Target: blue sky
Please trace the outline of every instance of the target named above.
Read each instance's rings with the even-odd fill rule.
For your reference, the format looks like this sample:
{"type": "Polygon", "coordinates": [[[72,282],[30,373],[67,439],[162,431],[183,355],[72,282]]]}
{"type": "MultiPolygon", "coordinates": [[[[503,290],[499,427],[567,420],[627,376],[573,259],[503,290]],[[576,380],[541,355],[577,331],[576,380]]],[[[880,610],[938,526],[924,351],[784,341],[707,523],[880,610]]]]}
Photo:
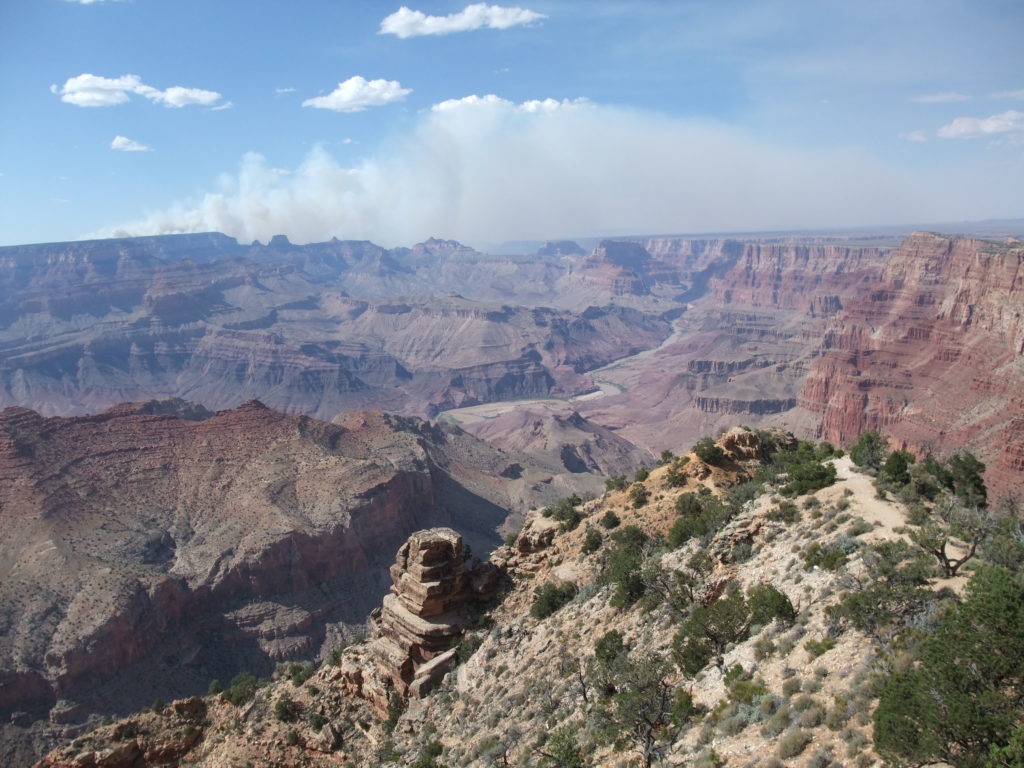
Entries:
{"type": "Polygon", "coordinates": [[[285,232],[295,241],[366,237],[386,245],[410,244],[432,235],[458,238],[479,246],[515,239],[614,234],[834,227],[1024,216],[1024,4],[1018,0],[690,1],[541,0],[519,4],[411,3],[327,0],[241,2],[237,0],[3,0],[0,20],[0,243],[11,244],[117,234],[220,230],[246,241],[285,232]]]}

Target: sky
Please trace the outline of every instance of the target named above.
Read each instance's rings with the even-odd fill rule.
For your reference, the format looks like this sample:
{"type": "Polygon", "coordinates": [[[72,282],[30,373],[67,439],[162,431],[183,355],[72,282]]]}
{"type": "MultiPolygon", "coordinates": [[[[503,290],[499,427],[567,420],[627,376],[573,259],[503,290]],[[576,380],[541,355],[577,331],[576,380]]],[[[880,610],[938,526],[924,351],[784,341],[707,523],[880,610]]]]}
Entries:
{"type": "Polygon", "coordinates": [[[0,5],[0,244],[219,230],[246,242],[283,233],[296,242],[367,238],[385,246],[409,245],[435,235],[482,247],[511,240],[615,235],[809,229],[1024,217],[1024,3],[1014,0],[529,0],[521,4],[355,0],[4,0],[0,5]]]}

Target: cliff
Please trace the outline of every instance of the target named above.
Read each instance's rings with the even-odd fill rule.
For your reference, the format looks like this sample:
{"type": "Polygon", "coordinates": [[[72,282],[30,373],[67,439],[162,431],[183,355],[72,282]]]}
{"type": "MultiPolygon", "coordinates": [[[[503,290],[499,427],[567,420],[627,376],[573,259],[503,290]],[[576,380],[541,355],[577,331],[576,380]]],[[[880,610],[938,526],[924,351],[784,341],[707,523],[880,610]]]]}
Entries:
{"type": "Polygon", "coordinates": [[[799,401],[819,424],[816,434],[838,443],[847,442],[866,429],[879,429],[896,444],[919,453],[944,453],[963,448],[976,453],[988,466],[986,480],[999,493],[1020,485],[1024,447],[1024,249],[1018,244],[1001,244],[917,232],[894,253],[877,281],[864,287],[828,324],[799,401]]]}
{"type": "Polygon", "coordinates": [[[363,622],[385,591],[392,554],[413,530],[434,525],[457,525],[477,552],[487,552],[500,542],[497,529],[509,514],[568,493],[565,482],[521,455],[501,453],[456,428],[378,413],[347,413],[332,423],[275,412],[255,401],[216,414],[183,402],[130,404],[87,417],[47,418],[21,407],[0,411],[0,664],[0,709],[5,723],[1,761],[12,766],[28,747],[74,731],[93,713],[125,713],[154,699],[202,692],[213,677],[228,680],[240,670],[267,671],[275,661],[314,658],[363,622]]]}

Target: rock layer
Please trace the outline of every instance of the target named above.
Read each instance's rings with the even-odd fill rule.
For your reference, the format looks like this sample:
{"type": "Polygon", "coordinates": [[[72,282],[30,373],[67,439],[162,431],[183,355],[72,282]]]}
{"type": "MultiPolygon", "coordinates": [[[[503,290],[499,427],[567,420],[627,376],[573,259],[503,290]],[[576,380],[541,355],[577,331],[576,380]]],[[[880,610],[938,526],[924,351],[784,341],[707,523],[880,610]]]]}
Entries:
{"type": "Polygon", "coordinates": [[[894,252],[877,283],[867,286],[830,321],[821,344],[821,357],[814,365],[801,393],[800,404],[818,424],[817,435],[842,445],[865,429],[880,429],[897,445],[921,453],[970,449],[988,464],[987,481],[999,493],[1019,486],[1024,468],[1024,337],[1024,247],[1019,243],[1002,244],[918,232],[894,252]]]}
{"type": "Polygon", "coordinates": [[[366,647],[350,654],[344,664],[343,675],[350,692],[368,700],[381,716],[386,716],[392,696],[421,698],[440,682],[456,663],[456,644],[470,618],[466,603],[484,602],[490,598],[497,584],[498,572],[493,566],[475,560],[472,569],[466,569],[461,535],[448,527],[415,532],[399,550],[391,572],[393,584],[381,607],[371,616],[372,638],[366,647]]]}
{"type": "Polygon", "coordinates": [[[233,410],[212,413],[183,402],[124,405],[90,417],[46,418],[25,408],[0,411],[0,657],[0,713],[3,719],[0,764],[23,765],[27,741],[72,729],[91,714],[133,711],[153,700],[202,692],[213,677],[227,682],[238,671],[266,672],[276,660],[316,657],[333,627],[362,623],[385,591],[389,557],[410,532],[433,524],[458,524],[481,553],[500,543],[495,529],[512,510],[552,501],[566,491],[526,457],[503,454],[453,427],[378,413],[347,413],[333,424],[276,412],[254,401],[233,410]]]}

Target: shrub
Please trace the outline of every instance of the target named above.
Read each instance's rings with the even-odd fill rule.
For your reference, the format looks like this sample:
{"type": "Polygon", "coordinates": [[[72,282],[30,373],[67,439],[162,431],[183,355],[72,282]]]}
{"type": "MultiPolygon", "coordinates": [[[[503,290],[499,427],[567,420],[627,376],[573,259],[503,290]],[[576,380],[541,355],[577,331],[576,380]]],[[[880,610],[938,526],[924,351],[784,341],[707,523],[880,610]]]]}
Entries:
{"type": "MultiPolygon", "coordinates": [[[[455,646],[456,650],[456,655],[458,663],[462,663],[468,660],[479,648],[483,644],[484,639],[478,635],[469,633],[463,635],[455,646]]],[[[572,596],[568,597],[571,601],[572,596]]],[[[551,611],[553,613],[557,608],[551,611]]]]}
{"type": "Polygon", "coordinates": [[[647,504],[649,497],[649,492],[642,482],[636,482],[631,487],[628,494],[628,498],[634,508],[640,508],[647,504]]]}
{"type": "Polygon", "coordinates": [[[907,451],[898,450],[892,452],[885,461],[881,468],[880,475],[885,481],[897,486],[904,486],[911,482],[909,467],[916,462],[915,456],[907,451]]]}
{"type": "Polygon", "coordinates": [[[313,673],[313,669],[312,664],[302,664],[294,663],[290,665],[288,673],[290,680],[295,687],[299,687],[309,679],[313,673]]]}
{"type": "Polygon", "coordinates": [[[602,546],[602,537],[600,532],[594,527],[588,527],[585,536],[582,548],[583,554],[590,554],[597,551],[602,546]]]}
{"type": "Polygon", "coordinates": [[[790,726],[792,718],[791,711],[786,707],[782,707],[772,714],[761,729],[762,735],[769,738],[776,737],[784,731],[790,726]]]}
{"type": "Polygon", "coordinates": [[[628,486],[628,482],[625,475],[615,475],[605,479],[605,485],[606,491],[614,491],[625,490],[628,486]]]}
{"type": "Polygon", "coordinates": [[[799,726],[807,728],[813,728],[821,725],[825,717],[825,711],[819,706],[815,705],[805,710],[800,719],[799,726]]]}
{"type": "Polygon", "coordinates": [[[810,570],[817,566],[825,570],[834,571],[844,564],[848,555],[840,548],[832,544],[824,546],[815,541],[807,550],[804,556],[804,570],[810,570]]]}
{"type": "Polygon", "coordinates": [[[788,597],[769,583],[752,587],[748,593],[748,608],[750,612],[750,624],[764,626],[776,619],[785,624],[790,624],[796,619],[796,611],[788,597]]]}
{"type": "Polygon", "coordinates": [[[258,687],[258,681],[253,675],[246,673],[240,673],[233,678],[230,687],[221,693],[222,698],[236,706],[239,706],[249,700],[254,694],[258,687]]]}
{"type": "Polygon", "coordinates": [[[681,487],[685,485],[687,481],[687,477],[683,472],[683,468],[689,463],[690,459],[687,455],[679,458],[672,462],[665,474],[665,483],[671,487],[681,487]]]}
{"type": "Polygon", "coordinates": [[[603,635],[595,645],[595,657],[600,664],[606,667],[610,667],[619,657],[625,650],[622,633],[616,630],[610,630],[603,635]]]}
{"type": "Polygon", "coordinates": [[[628,607],[644,595],[645,587],[641,572],[644,556],[644,550],[649,538],[636,525],[627,525],[611,535],[615,546],[607,550],[602,581],[607,584],[613,584],[616,588],[610,603],[616,607],[628,607]]]}
{"type": "Polygon", "coordinates": [[[675,502],[675,510],[679,515],[696,516],[702,512],[703,508],[699,497],[696,493],[688,492],[680,495],[675,502]]]}
{"type": "Polygon", "coordinates": [[[637,469],[634,475],[634,482],[643,482],[647,480],[650,474],[650,470],[646,466],[642,466],[637,469]]]}
{"type": "Polygon", "coordinates": [[[282,693],[275,702],[274,711],[275,717],[278,721],[288,723],[294,722],[297,718],[297,708],[288,693],[282,693]]]}
{"type": "Polygon", "coordinates": [[[798,677],[792,677],[784,681],[782,691],[784,697],[789,698],[800,691],[802,686],[801,679],[798,677]]]}
{"type": "Polygon", "coordinates": [[[327,717],[320,713],[314,713],[310,715],[308,722],[310,726],[314,731],[318,731],[322,729],[324,725],[326,725],[328,721],[327,717]]]}
{"type": "Polygon", "coordinates": [[[834,639],[827,636],[820,640],[816,640],[812,639],[805,642],[804,647],[811,655],[812,658],[817,658],[833,648],[835,644],[834,639]]]}
{"type": "Polygon", "coordinates": [[[423,746],[419,756],[412,764],[411,768],[444,768],[438,760],[443,751],[443,746],[440,741],[432,740],[423,746]]]}
{"type": "Polygon", "coordinates": [[[533,617],[542,620],[554,613],[573,599],[578,591],[574,583],[569,582],[559,587],[551,582],[535,588],[535,597],[530,612],[533,617]]]}
{"type": "Polygon", "coordinates": [[[789,466],[789,482],[780,489],[780,493],[787,496],[796,496],[814,492],[823,488],[833,485],[836,479],[836,470],[833,464],[825,464],[815,461],[797,464],[789,466]]]}
{"type": "Polygon", "coordinates": [[[811,734],[801,729],[797,728],[788,732],[781,737],[779,741],[778,750],[779,757],[783,759],[790,759],[799,755],[802,753],[811,740],[811,734]]]}
{"type": "Polygon", "coordinates": [[[707,464],[715,466],[719,465],[725,458],[724,450],[720,447],[709,437],[704,437],[693,446],[692,451],[701,460],[707,464]]]}
{"type": "Polygon", "coordinates": [[[801,518],[799,510],[793,502],[787,501],[782,501],[779,505],[769,512],[767,517],[771,520],[784,522],[790,524],[799,522],[801,518]]]}
{"type": "Polygon", "coordinates": [[[612,510],[608,510],[601,518],[600,522],[603,527],[607,529],[612,529],[617,527],[620,525],[621,521],[617,514],[612,510]]]}
{"type": "Polygon", "coordinates": [[[549,517],[561,523],[560,527],[562,531],[570,531],[575,529],[578,525],[582,517],[577,508],[582,504],[582,500],[578,495],[574,494],[572,496],[561,499],[553,505],[546,507],[542,512],[543,517],[549,517]]]}
{"type": "Polygon", "coordinates": [[[665,449],[661,451],[658,463],[659,466],[663,466],[672,462],[675,457],[674,453],[669,449],[665,449]]]}

